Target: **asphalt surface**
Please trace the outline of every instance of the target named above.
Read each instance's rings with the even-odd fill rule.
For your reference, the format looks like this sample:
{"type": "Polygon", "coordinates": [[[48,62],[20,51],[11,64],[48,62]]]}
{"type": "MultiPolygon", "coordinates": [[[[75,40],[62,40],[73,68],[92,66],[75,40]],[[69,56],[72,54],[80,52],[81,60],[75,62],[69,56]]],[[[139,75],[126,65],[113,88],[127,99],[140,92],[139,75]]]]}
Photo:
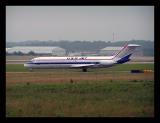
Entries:
{"type": "MultiPolygon", "coordinates": [[[[24,64],[29,60],[8,60],[7,62],[6,60],[6,64],[24,64]]],[[[139,62],[134,61],[136,62],[128,62],[124,64],[154,64],[154,62],[145,62],[137,61],[139,62]]]]}

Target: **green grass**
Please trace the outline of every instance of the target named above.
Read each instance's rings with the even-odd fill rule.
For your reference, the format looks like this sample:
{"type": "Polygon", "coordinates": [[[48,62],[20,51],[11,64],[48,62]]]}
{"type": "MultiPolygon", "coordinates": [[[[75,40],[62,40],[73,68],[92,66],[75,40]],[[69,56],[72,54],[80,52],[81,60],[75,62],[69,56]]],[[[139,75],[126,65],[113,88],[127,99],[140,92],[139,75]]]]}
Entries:
{"type": "Polygon", "coordinates": [[[24,74],[25,73],[15,73],[18,72],[22,72],[29,71],[21,64],[6,64],[6,72],[16,72],[14,73],[6,73],[6,116],[9,117],[35,117],[67,117],[65,116],[74,117],[124,117],[154,117],[154,73],[150,73],[134,74],[122,72],[123,71],[129,71],[132,69],[142,69],[140,70],[149,69],[154,70],[154,64],[125,64],[119,65],[109,68],[93,69],[89,69],[89,72],[85,73],[81,72],[81,70],[73,69],[59,69],[36,71],[24,74]],[[73,82],[70,80],[73,79],[73,82]]]}
{"type": "Polygon", "coordinates": [[[6,64],[6,72],[24,72],[28,71],[24,66],[23,64],[6,64]]]}
{"type": "Polygon", "coordinates": [[[6,116],[36,116],[51,116],[56,117],[73,116],[84,117],[88,116],[105,117],[111,117],[115,116],[122,117],[120,116],[139,117],[153,117],[154,100],[153,81],[135,81],[137,82],[129,81],[124,82],[120,81],[105,81],[100,83],[96,83],[98,82],[88,83],[84,82],[80,83],[46,84],[18,84],[7,86],[6,91],[6,116]]]}
{"type": "MultiPolygon", "coordinates": [[[[93,72],[95,71],[96,73],[97,70],[102,72],[109,71],[129,71],[133,69],[138,69],[142,70],[147,69],[154,70],[154,64],[123,64],[119,65],[107,68],[95,69],[89,69],[89,71],[93,71],[93,72]]],[[[6,64],[6,72],[25,72],[30,71],[24,67],[23,64],[6,64]]],[[[81,71],[81,70],[72,69],[68,69],[64,71],[68,72],[66,71],[70,72],[81,71]]],[[[53,69],[51,70],[42,70],[45,71],[54,71],[58,72],[56,71],[60,72],[59,71],[61,72],[63,70],[59,69],[53,69]]],[[[39,71],[41,71],[40,69],[39,71]]]]}

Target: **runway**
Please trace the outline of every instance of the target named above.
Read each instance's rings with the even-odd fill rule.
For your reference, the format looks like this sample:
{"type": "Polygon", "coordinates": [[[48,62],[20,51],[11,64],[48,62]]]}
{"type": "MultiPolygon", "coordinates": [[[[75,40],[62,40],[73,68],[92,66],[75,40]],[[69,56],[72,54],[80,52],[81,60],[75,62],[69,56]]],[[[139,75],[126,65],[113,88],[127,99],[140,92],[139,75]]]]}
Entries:
{"type": "MultiPolygon", "coordinates": [[[[27,60],[6,60],[6,64],[24,64],[29,61],[27,60]]],[[[132,61],[124,63],[127,64],[154,64],[154,61],[146,61],[148,62],[140,61],[132,61]]]]}

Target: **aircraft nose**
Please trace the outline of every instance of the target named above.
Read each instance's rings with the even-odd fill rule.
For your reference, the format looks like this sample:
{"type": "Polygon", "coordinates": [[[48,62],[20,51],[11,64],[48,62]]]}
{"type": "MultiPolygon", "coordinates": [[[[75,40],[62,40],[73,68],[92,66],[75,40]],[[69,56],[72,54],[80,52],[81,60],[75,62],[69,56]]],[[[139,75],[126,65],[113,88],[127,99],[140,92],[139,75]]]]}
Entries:
{"type": "Polygon", "coordinates": [[[25,67],[29,67],[29,64],[25,63],[24,66],[25,67]]]}
{"type": "Polygon", "coordinates": [[[28,67],[28,64],[24,64],[24,67],[28,67]]]}
{"type": "Polygon", "coordinates": [[[26,62],[24,65],[24,67],[30,67],[32,62],[28,61],[30,62],[26,62]]]}

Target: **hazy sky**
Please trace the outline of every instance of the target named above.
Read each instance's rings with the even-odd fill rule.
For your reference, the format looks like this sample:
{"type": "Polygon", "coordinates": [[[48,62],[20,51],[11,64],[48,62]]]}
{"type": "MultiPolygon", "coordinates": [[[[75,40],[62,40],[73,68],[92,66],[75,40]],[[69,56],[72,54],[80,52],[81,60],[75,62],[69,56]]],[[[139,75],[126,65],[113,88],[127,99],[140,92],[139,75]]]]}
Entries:
{"type": "Polygon", "coordinates": [[[92,41],[96,40],[113,41],[113,31],[114,33],[114,41],[122,40],[126,40],[124,41],[135,39],[150,40],[154,40],[154,6],[6,6],[6,41],[15,41],[38,40],[72,40],[70,41],[77,40],[85,40],[92,41]]]}

